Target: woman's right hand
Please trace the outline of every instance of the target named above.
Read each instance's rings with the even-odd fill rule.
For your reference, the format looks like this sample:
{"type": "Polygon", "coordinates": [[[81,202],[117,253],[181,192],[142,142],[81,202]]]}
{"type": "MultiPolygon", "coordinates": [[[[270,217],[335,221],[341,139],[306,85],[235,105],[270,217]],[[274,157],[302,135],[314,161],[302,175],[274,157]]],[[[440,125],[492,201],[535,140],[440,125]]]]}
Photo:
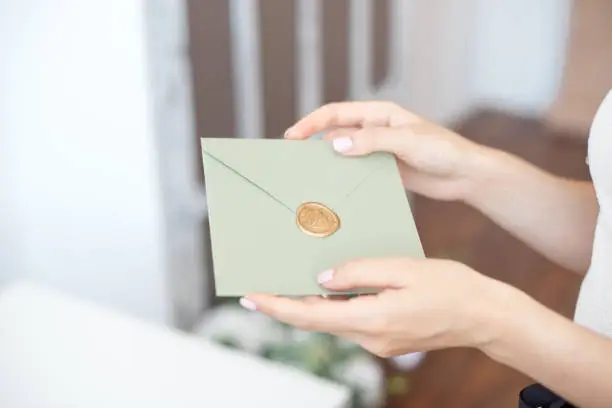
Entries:
{"type": "Polygon", "coordinates": [[[390,102],[343,102],[324,105],[303,118],[285,132],[285,138],[296,140],[305,139],[327,129],[324,139],[333,141],[334,149],[345,156],[357,156],[364,155],[377,151],[385,151],[395,155],[404,185],[408,190],[436,199],[445,200],[465,200],[470,191],[474,188],[477,162],[485,156],[486,148],[468,140],[450,130],[430,122],[390,102]]]}

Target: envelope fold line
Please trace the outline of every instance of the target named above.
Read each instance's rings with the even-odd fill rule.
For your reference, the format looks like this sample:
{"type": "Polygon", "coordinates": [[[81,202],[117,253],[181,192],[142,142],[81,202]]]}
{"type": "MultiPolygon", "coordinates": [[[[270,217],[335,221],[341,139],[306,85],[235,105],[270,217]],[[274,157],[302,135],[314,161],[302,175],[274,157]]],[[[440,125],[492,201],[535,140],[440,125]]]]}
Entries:
{"type": "Polygon", "coordinates": [[[257,183],[250,179],[246,176],[233,168],[222,160],[210,153],[204,150],[203,149],[203,153],[217,162],[223,166],[261,191],[293,214],[295,214],[294,209],[287,205],[282,201],[257,183]]]}
{"type": "Polygon", "coordinates": [[[384,166],[384,164],[382,164],[372,170],[364,177],[358,182],[355,184],[353,188],[344,195],[343,199],[347,199],[349,197],[363,185],[372,175],[378,171],[380,171],[384,166]]]}
{"type": "Polygon", "coordinates": [[[396,166],[394,158],[390,154],[379,152],[360,157],[344,157],[338,154],[324,141],[291,141],[268,139],[259,140],[221,139],[204,139],[202,141],[202,150],[207,160],[210,155],[260,190],[295,213],[298,207],[305,202],[319,202],[333,209],[341,205],[375,174],[390,168],[391,163],[396,166]]]}

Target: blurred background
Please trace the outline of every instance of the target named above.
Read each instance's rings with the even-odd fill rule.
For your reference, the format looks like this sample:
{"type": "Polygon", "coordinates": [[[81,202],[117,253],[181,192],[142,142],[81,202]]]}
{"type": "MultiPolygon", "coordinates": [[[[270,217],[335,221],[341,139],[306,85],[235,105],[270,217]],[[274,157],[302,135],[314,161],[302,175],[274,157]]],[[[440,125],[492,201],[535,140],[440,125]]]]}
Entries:
{"type": "MultiPolygon", "coordinates": [[[[2,0],[0,10],[0,289],[18,281],[31,281],[143,320],[208,336],[207,319],[220,307],[213,295],[199,137],[277,138],[299,117],[326,102],[362,99],[390,99],[421,115],[455,129],[470,139],[510,151],[548,170],[567,177],[587,179],[586,138],[594,110],[612,84],[612,3],[605,0],[495,0],[331,0],[109,0],[2,0]]],[[[543,259],[470,208],[454,203],[437,203],[415,195],[411,199],[426,255],[460,260],[486,274],[518,286],[552,308],[571,317],[580,279],[543,259]]],[[[514,406],[518,390],[530,380],[476,352],[462,349],[428,353],[417,368],[380,361],[388,407],[452,406],[457,407],[514,406]]]]}

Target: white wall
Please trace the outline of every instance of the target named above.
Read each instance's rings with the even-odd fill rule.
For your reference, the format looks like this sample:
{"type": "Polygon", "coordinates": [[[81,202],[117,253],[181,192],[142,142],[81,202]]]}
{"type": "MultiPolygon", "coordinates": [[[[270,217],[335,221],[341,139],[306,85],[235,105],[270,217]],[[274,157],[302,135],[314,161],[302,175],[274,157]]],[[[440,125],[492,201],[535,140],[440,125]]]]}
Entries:
{"type": "Polygon", "coordinates": [[[569,18],[571,10],[571,0],[430,0],[411,0],[404,6],[412,9],[411,15],[408,54],[410,62],[407,67],[407,106],[433,120],[451,124],[480,106],[492,107],[523,115],[537,116],[548,108],[558,92],[565,56],[565,46],[569,28],[569,18]]]}
{"type": "Polygon", "coordinates": [[[406,104],[408,108],[429,119],[441,123],[449,123],[471,109],[473,91],[469,80],[472,69],[470,55],[473,48],[473,7],[475,3],[471,0],[435,0],[429,1],[411,0],[402,4],[411,10],[409,20],[406,25],[410,27],[407,34],[409,38],[406,44],[406,54],[408,59],[406,69],[405,89],[400,91],[406,93],[406,104]]]}
{"type": "MultiPolygon", "coordinates": [[[[167,279],[167,251],[157,154],[158,148],[154,126],[146,45],[145,2],[134,0],[3,0],[0,5],[0,148],[2,195],[0,216],[0,283],[17,278],[32,279],[148,319],[170,321],[171,297],[167,279]]],[[[189,132],[174,137],[192,137],[189,132]]]]}
{"type": "Polygon", "coordinates": [[[571,0],[511,0],[499,1],[477,0],[474,17],[475,28],[472,34],[474,43],[472,70],[470,80],[476,102],[492,104],[519,113],[537,115],[544,112],[554,100],[559,89],[565,57],[566,41],[569,31],[569,22],[571,11],[571,0]]]}

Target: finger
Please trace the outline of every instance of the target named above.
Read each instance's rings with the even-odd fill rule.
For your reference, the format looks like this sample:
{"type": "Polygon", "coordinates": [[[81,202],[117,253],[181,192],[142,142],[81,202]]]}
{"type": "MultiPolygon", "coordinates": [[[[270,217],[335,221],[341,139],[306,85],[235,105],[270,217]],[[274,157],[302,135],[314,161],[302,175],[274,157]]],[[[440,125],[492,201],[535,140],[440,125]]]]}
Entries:
{"type": "Polygon", "coordinates": [[[351,302],[329,301],[324,299],[314,302],[309,302],[264,294],[250,294],[245,298],[241,299],[241,304],[251,310],[257,310],[278,320],[305,330],[332,332],[344,332],[349,331],[358,326],[360,319],[367,310],[363,310],[357,302],[351,302]]]}
{"type": "Polygon", "coordinates": [[[346,127],[344,128],[336,128],[331,130],[327,132],[323,135],[322,139],[328,141],[332,141],[339,138],[346,137],[351,137],[362,128],[352,127],[346,127]]]}
{"type": "Polygon", "coordinates": [[[357,156],[366,155],[375,152],[388,152],[400,157],[404,157],[408,155],[413,155],[424,135],[416,133],[409,127],[392,128],[386,127],[371,127],[373,128],[353,129],[341,129],[335,130],[326,135],[326,140],[331,140],[334,150],[344,155],[353,156],[357,156]]]}
{"type": "Polygon", "coordinates": [[[315,110],[300,120],[285,132],[285,137],[289,139],[305,139],[327,129],[334,127],[397,126],[405,125],[420,120],[417,116],[406,111],[399,106],[391,102],[373,101],[360,101],[356,102],[349,102],[331,103],[323,106],[315,110]]]}
{"type": "Polygon", "coordinates": [[[362,288],[381,289],[394,288],[394,289],[406,287],[410,281],[411,267],[414,263],[410,259],[404,258],[371,258],[351,261],[334,269],[327,270],[321,273],[318,278],[319,284],[331,290],[364,289],[362,288]]]}

